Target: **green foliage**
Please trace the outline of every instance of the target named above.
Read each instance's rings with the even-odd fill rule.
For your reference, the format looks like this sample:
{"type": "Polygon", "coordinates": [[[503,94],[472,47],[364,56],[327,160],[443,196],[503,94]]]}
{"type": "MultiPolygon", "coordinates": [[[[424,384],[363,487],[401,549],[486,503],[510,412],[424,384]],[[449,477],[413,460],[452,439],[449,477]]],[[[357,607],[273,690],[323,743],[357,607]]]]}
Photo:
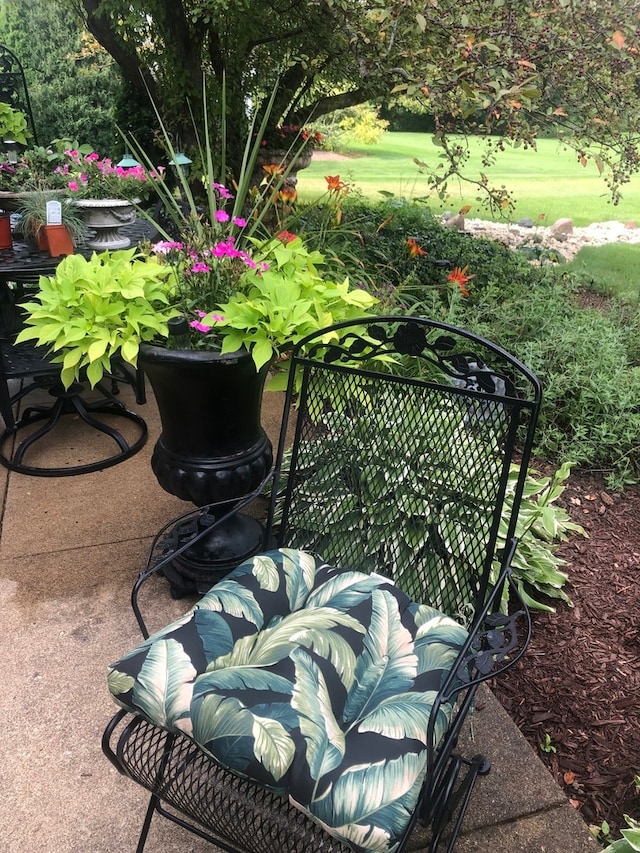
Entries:
{"type": "MultiPolygon", "coordinates": [[[[532,608],[553,611],[552,607],[531,595],[533,589],[548,599],[558,598],[571,603],[563,588],[568,578],[561,568],[567,562],[555,554],[558,544],[568,539],[571,534],[588,535],[581,526],[571,521],[567,512],[555,504],[565,488],[561,485],[569,476],[571,464],[565,463],[550,476],[543,476],[536,472],[529,472],[526,480],[516,528],[516,535],[519,541],[512,563],[514,580],[524,601],[532,608]]],[[[510,475],[506,498],[506,511],[510,511],[513,505],[516,478],[513,471],[510,475]]],[[[503,548],[506,543],[506,523],[502,521],[499,540],[503,548]]]]}
{"type": "Polygon", "coordinates": [[[272,124],[298,124],[364,102],[401,95],[424,101],[425,111],[434,116],[435,136],[444,156],[439,164],[425,164],[433,190],[443,194],[468,164],[466,147],[449,138],[451,131],[480,132],[488,142],[483,168],[473,174],[474,187],[490,196],[498,210],[512,202],[507,188],[491,186],[486,170],[505,146],[491,134],[534,147],[542,131],[562,131],[585,163],[591,158],[603,172],[616,199],[619,188],[640,165],[635,134],[638,114],[636,87],[638,40],[631,0],[558,4],[555,8],[535,0],[524,0],[515,7],[501,1],[470,0],[464,5],[448,0],[425,6],[423,0],[388,0],[383,4],[309,0],[283,6],[268,0],[245,0],[241,3],[156,0],[151,11],[143,0],[81,0],[88,26],[121,64],[131,84],[141,89],[141,78],[152,79],[163,114],[175,113],[181,128],[190,127],[186,98],[199,105],[198,72],[208,67],[219,85],[224,73],[232,84],[229,101],[230,137],[238,154],[248,124],[244,105],[253,104],[259,114],[274,81],[281,78],[272,124]]]}
{"type": "Polygon", "coordinates": [[[389,122],[380,118],[379,109],[370,104],[361,104],[342,110],[338,110],[316,124],[323,137],[323,147],[332,150],[344,148],[355,142],[368,145],[375,145],[380,141],[388,126],[389,122]]]}
{"type": "Polygon", "coordinates": [[[544,390],[544,403],[536,435],[536,453],[541,457],[606,472],[612,487],[619,488],[640,478],[640,415],[637,402],[640,397],[640,310],[633,304],[606,312],[578,307],[576,292],[581,279],[570,272],[568,265],[537,267],[502,244],[445,228],[419,203],[392,201],[373,204],[358,200],[344,203],[342,221],[330,229],[319,228],[323,211],[312,206],[300,213],[300,232],[332,261],[336,254],[353,280],[361,282],[379,298],[382,311],[422,315],[463,326],[495,342],[516,355],[540,377],[544,390]],[[468,268],[468,298],[446,278],[451,267],[468,268]],[[407,239],[411,237],[426,254],[412,254],[407,239]]]}
{"type": "Polygon", "coordinates": [[[0,139],[5,140],[12,140],[26,146],[28,129],[25,115],[20,111],[11,107],[9,104],[0,101],[0,139]]]}
{"type": "Polygon", "coordinates": [[[41,190],[35,190],[25,194],[19,201],[18,210],[21,217],[19,225],[23,236],[36,242],[42,226],[47,223],[47,202],[52,201],[61,201],[61,221],[68,229],[75,245],[84,236],[86,229],[84,218],[77,207],[68,199],[53,191],[41,190]]]}
{"type": "Polygon", "coordinates": [[[640,853],[640,823],[627,815],[624,816],[627,823],[628,828],[621,830],[622,838],[610,844],[604,849],[603,853],[640,853]]]}
{"type": "Polygon", "coordinates": [[[375,304],[375,298],[361,289],[350,289],[348,278],[336,283],[324,277],[319,269],[324,260],[320,253],[308,251],[299,237],[285,243],[276,239],[261,245],[258,241],[253,241],[259,249],[254,258],[258,266],[256,270],[245,272],[243,288],[218,308],[225,318],[217,327],[223,336],[222,353],[232,352],[244,346],[251,351],[257,368],[270,361],[280,352],[316,330],[341,321],[361,317],[375,304]]]}
{"type": "Polygon", "coordinates": [[[71,137],[90,142],[96,149],[120,159],[121,150],[114,125],[113,107],[122,78],[117,65],[105,50],[85,31],[79,18],[65,0],[48,0],[47,4],[34,0],[5,0],[0,6],[0,25],[3,35],[2,41],[15,53],[24,68],[34,119],[38,142],[43,145],[56,138],[71,137]]]}
{"type": "MultiPolygon", "coordinates": [[[[441,590],[438,578],[452,576],[453,566],[466,566],[471,558],[462,530],[482,529],[488,517],[483,494],[486,471],[476,469],[465,451],[465,442],[471,444],[469,436],[459,428],[459,413],[445,409],[438,413],[440,428],[451,435],[451,453],[439,447],[438,463],[451,477],[456,470],[468,500],[458,507],[434,508],[430,498],[435,484],[427,479],[427,489],[418,463],[433,458],[429,431],[417,432],[407,445],[402,428],[379,413],[368,411],[364,415],[335,412],[324,416],[338,422],[344,419],[349,442],[336,450],[331,440],[320,437],[306,442],[295,473],[305,482],[298,490],[306,512],[296,516],[296,528],[304,538],[297,545],[324,554],[332,534],[326,530],[326,521],[341,507],[341,545],[347,553],[356,552],[364,529],[367,533],[361,565],[388,566],[390,575],[396,577],[395,565],[414,567],[431,579],[430,589],[441,590]],[[389,469],[400,472],[397,478],[372,478],[369,459],[382,452],[389,469]]],[[[559,568],[567,563],[556,555],[557,546],[574,532],[587,536],[583,528],[571,521],[565,510],[555,504],[571,469],[567,463],[550,476],[544,477],[534,470],[528,471],[516,528],[519,543],[512,565],[514,583],[530,608],[551,611],[550,598],[571,603],[563,588],[568,576],[559,568]]],[[[505,548],[508,520],[512,510],[518,469],[512,467],[497,543],[498,553],[505,548]]],[[[412,422],[403,401],[401,423],[412,422]]],[[[500,608],[507,613],[507,589],[500,608]]],[[[493,576],[497,576],[501,566],[496,559],[493,576]]],[[[433,601],[434,606],[443,607],[443,602],[433,601]]]]}
{"type": "Polygon", "coordinates": [[[47,346],[54,355],[54,361],[62,364],[61,378],[66,388],[78,380],[85,369],[92,388],[110,371],[112,357],[119,355],[128,363],[135,366],[140,342],[153,340],[157,336],[167,336],[167,319],[177,312],[169,307],[171,268],[131,250],[93,254],[89,261],[80,255],[70,255],[59,264],[53,277],[40,277],[39,290],[33,301],[22,305],[27,312],[26,327],[20,333],[16,341],[36,340],[37,344],[47,346]]]}
{"type": "Polygon", "coordinates": [[[543,740],[539,743],[539,747],[541,751],[548,754],[551,753],[556,753],[557,750],[555,746],[553,745],[552,740],[549,734],[545,733],[543,740]]]}

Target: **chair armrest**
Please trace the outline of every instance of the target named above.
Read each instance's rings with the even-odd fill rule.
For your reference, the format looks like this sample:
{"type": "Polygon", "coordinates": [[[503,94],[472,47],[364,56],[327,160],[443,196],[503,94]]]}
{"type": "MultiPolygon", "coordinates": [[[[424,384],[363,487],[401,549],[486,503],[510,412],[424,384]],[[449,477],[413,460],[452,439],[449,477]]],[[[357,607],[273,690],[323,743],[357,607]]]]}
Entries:
{"type": "Polygon", "coordinates": [[[272,469],[254,491],[242,497],[213,503],[191,510],[167,522],[155,536],[150,549],[145,568],[141,570],[133,586],[131,594],[131,606],[144,640],[150,636],[138,603],[138,594],[142,585],[151,577],[159,573],[174,560],[231,518],[240,512],[263,494],[274,476],[272,469]],[[211,524],[200,530],[180,545],[159,559],[155,556],[159,544],[170,528],[190,518],[198,518],[214,509],[219,511],[226,506],[230,508],[211,524]]]}
{"type": "Polygon", "coordinates": [[[511,563],[518,540],[514,537],[510,542],[497,579],[481,611],[477,614],[469,631],[469,637],[460,651],[456,662],[440,691],[439,699],[445,703],[459,692],[501,674],[516,663],[523,655],[530,640],[532,623],[529,610],[511,576],[511,563]],[[506,582],[518,603],[517,609],[506,615],[495,610],[501,599],[506,582]]]}

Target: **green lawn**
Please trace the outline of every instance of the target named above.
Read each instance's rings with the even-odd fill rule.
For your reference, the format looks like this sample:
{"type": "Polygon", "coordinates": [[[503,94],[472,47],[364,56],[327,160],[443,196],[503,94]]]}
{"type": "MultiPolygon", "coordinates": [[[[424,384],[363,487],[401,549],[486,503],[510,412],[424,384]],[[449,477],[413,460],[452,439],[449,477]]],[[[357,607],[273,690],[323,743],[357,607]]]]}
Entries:
{"type": "MultiPolygon", "coordinates": [[[[535,220],[543,213],[547,225],[561,217],[571,217],[577,227],[593,222],[611,220],[640,220],[640,177],[636,177],[625,189],[621,203],[616,207],[609,201],[605,182],[591,162],[585,168],[578,163],[575,154],[563,148],[555,140],[539,140],[537,151],[507,148],[493,166],[484,170],[494,185],[507,187],[514,194],[517,204],[513,220],[528,216],[535,220]]],[[[386,133],[377,146],[354,145],[348,159],[332,161],[315,158],[310,167],[300,172],[298,188],[303,199],[307,200],[318,197],[326,188],[325,175],[340,175],[341,179],[351,182],[364,195],[372,199],[381,198],[378,191],[383,190],[403,197],[428,197],[429,206],[435,214],[447,210],[456,211],[464,205],[471,205],[470,217],[493,218],[478,200],[478,193],[472,185],[450,183],[448,200],[443,204],[429,189],[426,176],[421,173],[412,159],[416,158],[430,164],[437,164],[441,151],[432,144],[430,134],[408,133],[386,133]]],[[[467,173],[478,176],[482,170],[479,140],[471,139],[472,152],[467,173]]]]}
{"type": "Polygon", "coordinates": [[[640,245],[627,245],[614,243],[597,247],[583,247],[578,254],[570,267],[574,271],[584,274],[594,282],[595,287],[607,293],[611,293],[629,300],[640,300],[640,245]]]}

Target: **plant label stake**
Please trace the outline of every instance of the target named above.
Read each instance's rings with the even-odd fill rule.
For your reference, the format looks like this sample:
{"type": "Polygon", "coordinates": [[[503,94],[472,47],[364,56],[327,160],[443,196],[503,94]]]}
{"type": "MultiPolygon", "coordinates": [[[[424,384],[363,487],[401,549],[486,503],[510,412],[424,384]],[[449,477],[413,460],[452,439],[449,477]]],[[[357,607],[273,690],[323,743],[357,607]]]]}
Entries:
{"type": "Polygon", "coordinates": [[[47,225],[62,225],[62,207],[60,201],[52,200],[47,202],[46,207],[46,219],[47,225]]]}

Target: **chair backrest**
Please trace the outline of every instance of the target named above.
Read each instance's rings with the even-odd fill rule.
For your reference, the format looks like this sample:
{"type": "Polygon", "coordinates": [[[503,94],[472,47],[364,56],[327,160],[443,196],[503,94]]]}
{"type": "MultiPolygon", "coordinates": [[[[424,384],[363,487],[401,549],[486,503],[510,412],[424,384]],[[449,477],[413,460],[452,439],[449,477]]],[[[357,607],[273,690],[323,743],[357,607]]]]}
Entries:
{"type": "Polygon", "coordinates": [[[415,600],[429,604],[467,623],[485,598],[502,547],[513,537],[541,396],[539,381],[525,366],[494,344],[457,328],[424,319],[395,316],[340,324],[304,340],[292,351],[291,370],[270,520],[279,544],[311,550],[333,565],[378,573],[390,578],[415,600]],[[295,419],[293,446],[287,447],[287,425],[295,419]]]}

